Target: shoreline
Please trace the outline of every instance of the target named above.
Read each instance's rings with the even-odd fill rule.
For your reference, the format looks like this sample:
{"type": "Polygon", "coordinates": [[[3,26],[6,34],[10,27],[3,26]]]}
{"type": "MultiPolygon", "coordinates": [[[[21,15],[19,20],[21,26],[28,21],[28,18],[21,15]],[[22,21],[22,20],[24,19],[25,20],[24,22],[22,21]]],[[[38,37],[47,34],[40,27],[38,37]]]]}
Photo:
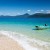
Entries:
{"type": "MultiPolygon", "coordinates": [[[[10,32],[4,31],[0,31],[1,35],[3,35],[10,38],[11,39],[19,43],[22,48],[24,48],[24,50],[29,50],[27,49],[32,50],[40,50],[38,48],[30,46],[26,39],[19,39],[15,37],[14,38],[11,34],[7,34],[10,33],[10,32]],[[25,42],[25,40],[26,40],[26,41],[25,42]]],[[[21,36],[23,36],[22,34],[21,36]]],[[[15,32],[13,32],[13,33],[14,33],[15,32]]],[[[12,32],[11,32],[11,33],[12,33],[12,32]]]]}
{"type": "Polygon", "coordinates": [[[24,35],[13,32],[10,32],[10,31],[0,31],[1,34],[4,35],[17,42],[21,45],[21,47],[23,47],[25,50],[28,50],[29,49],[29,50],[41,50],[41,49],[44,50],[42,49],[44,45],[45,46],[46,43],[45,42],[44,43],[40,41],[35,39],[30,39],[28,37],[25,37],[24,35]],[[36,46],[33,45],[31,45],[31,43],[33,44],[33,43],[36,44],[36,46]],[[41,44],[42,43],[43,45],[42,46],[41,45],[39,46],[39,44],[41,44]],[[40,49],[39,47],[41,47],[40,49]],[[30,43],[30,42],[32,42],[30,43]],[[16,36],[17,35],[17,36],[16,36]],[[33,41],[32,40],[33,40],[33,41]],[[38,44],[38,45],[37,44],[38,44]],[[39,46],[39,47],[38,47],[39,46]]]}

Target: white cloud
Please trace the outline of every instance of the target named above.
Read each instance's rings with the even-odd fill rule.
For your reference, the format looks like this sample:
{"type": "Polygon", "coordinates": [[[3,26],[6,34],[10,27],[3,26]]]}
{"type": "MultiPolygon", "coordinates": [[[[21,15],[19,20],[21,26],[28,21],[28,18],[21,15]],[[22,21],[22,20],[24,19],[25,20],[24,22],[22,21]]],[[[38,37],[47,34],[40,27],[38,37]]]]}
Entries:
{"type": "Polygon", "coordinates": [[[39,10],[43,12],[45,10],[39,10]]]}
{"type": "Polygon", "coordinates": [[[41,12],[35,11],[35,13],[39,13],[41,12]]]}
{"type": "Polygon", "coordinates": [[[47,13],[50,13],[50,10],[46,10],[47,13]]]}
{"type": "Polygon", "coordinates": [[[44,13],[44,10],[38,10],[36,11],[34,12],[36,13],[44,13]]]}
{"type": "Polygon", "coordinates": [[[36,11],[34,12],[36,13],[40,13],[40,11],[38,10],[36,11]]]}
{"type": "Polygon", "coordinates": [[[17,15],[20,15],[20,13],[17,13],[17,15]]]}
{"type": "Polygon", "coordinates": [[[29,12],[32,10],[27,10],[29,12]]]}

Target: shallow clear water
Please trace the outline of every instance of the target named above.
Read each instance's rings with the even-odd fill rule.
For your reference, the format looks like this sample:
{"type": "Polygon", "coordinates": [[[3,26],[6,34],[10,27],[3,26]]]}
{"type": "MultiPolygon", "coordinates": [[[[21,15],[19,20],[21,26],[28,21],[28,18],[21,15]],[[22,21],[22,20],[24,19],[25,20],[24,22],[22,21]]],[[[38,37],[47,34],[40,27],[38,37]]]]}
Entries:
{"type": "Polygon", "coordinates": [[[28,36],[32,38],[35,38],[41,40],[50,42],[50,29],[42,30],[32,30],[35,29],[35,25],[42,26],[44,26],[45,23],[49,25],[50,27],[50,18],[3,18],[1,19],[0,20],[0,30],[11,31],[17,32],[28,36]]]}

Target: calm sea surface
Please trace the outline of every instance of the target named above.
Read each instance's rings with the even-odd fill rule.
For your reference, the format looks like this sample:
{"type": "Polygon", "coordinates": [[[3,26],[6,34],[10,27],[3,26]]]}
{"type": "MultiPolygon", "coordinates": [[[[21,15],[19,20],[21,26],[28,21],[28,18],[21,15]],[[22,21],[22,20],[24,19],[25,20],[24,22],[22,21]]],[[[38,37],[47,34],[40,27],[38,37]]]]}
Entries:
{"type": "Polygon", "coordinates": [[[34,30],[36,25],[40,26],[44,26],[44,24],[48,24],[49,27],[50,25],[50,18],[0,18],[0,30],[11,31],[17,32],[23,34],[32,38],[36,38],[41,40],[50,42],[50,29],[40,30],[34,30]]]}

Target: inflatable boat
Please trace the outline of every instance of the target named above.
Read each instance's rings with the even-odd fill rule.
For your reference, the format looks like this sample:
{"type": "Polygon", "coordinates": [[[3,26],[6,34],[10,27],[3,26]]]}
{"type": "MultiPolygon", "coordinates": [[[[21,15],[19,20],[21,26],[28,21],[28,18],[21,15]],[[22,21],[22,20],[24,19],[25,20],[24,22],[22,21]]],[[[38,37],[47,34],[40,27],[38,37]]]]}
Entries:
{"type": "Polygon", "coordinates": [[[35,30],[40,30],[49,29],[50,27],[48,26],[35,26],[35,30]]]}

